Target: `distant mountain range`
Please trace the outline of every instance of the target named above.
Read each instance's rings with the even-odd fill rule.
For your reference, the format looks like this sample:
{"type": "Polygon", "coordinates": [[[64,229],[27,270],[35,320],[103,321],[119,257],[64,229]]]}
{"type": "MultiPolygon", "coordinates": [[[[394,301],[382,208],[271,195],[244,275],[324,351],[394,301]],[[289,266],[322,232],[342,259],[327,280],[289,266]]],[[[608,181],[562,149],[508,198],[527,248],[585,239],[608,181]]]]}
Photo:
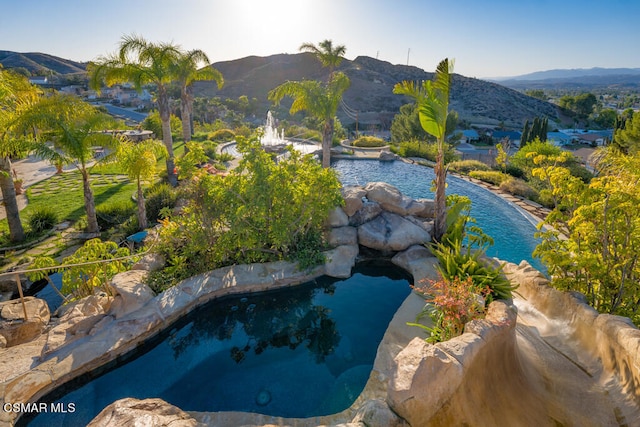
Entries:
{"type": "Polygon", "coordinates": [[[623,88],[630,89],[640,89],[640,68],[592,68],[588,69],[561,69],[541,71],[513,77],[489,79],[500,84],[517,90],[536,89],[567,89],[584,90],[586,91],[595,89],[612,88],[619,89],[623,88]]]}

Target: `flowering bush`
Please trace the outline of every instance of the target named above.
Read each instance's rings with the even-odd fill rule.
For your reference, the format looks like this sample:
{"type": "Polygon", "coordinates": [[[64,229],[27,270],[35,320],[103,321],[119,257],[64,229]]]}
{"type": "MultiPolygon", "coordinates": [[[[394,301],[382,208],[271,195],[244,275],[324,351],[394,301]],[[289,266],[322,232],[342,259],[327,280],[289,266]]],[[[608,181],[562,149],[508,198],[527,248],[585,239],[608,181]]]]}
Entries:
{"type": "Polygon", "coordinates": [[[452,280],[442,279],[436,282],[432,281],[427,285],[413,288],[425,297],[427,303],[422,311],[418,316],[418,320],[428,314],[433,322],[432,328],[418,323],[409,323],[409,325],[421,327],[431,334],[426,341],[433,343],[445,341],[462,334],[466,323],[472,320],[484,317],[487,299],[491,293],[491,288],[487,286],[481,286],[474,284],[472,277],[467,277],[464,281],[456,277],[452,280]]]}

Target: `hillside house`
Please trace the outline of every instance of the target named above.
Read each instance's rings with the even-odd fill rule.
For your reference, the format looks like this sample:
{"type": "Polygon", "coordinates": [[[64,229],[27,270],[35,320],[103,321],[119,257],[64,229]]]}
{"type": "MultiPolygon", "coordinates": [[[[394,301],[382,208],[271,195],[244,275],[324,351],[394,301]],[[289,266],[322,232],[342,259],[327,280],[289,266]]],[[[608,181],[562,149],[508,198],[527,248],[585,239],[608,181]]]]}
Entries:
{"type": "Polygon", "coordinates": [[[461,132],[462,134],[461,142],[471,143],[475,143],[479,141],[480,136],[476,130],[471,129],[469,130],[464,130],[461,132]]]}
{"type": "Polygon", "coordinates": [[[567,146],[572,144],[575,138],[573,135],[568,134],[564,132],[547,132],[547,141],[552,144],[558,147],[567,146]]]}

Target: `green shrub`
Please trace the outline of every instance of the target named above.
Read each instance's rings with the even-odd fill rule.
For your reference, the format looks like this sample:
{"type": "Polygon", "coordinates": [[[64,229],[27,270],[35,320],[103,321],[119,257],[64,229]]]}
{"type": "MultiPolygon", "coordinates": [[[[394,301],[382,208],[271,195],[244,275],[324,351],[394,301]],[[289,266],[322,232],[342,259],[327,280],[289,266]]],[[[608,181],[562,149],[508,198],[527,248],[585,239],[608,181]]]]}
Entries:
{"type": "Polygon", "coordinates": [[[506,173],[516,178],[524,179],[525,178],[525,174],[524,170],[519,167],[514,165],[509,164],[506,166],[505,173],[506,173]]]}
{"type": "Polygon", "coordinates": [[[148,221],[152,224],[155,224],[160,217],[160,211],[164,208],[172,209],[175,207],[178,195],[176,190],[168,184],[162,183],[149,188],[145,197],[145,204],[148,221]]]}
{"type": "Polygon", "coordinates": [[[38,234],[51,229],[56,225],[58,220],[56,212],[52,208],[47,206],[43,206],[35,210],[31,215],[29,219],[29,224],[30,228],[33,233],[38,234]]]}
{"type": "Polygon", "coordinates": [[[499,186],[505,181],[511,178],[510,176],[504,173],[497,171],[471,171],[469,174],[470,177],[481,180],[488,183],[499,186]]]}
{"type": "Polygon", "coordinates": [[[216,131],[210,132],[207,139],[217,142],[228,142],[233,141],[236,137],[236,133],[229,129],[221,129],[216,131]]]}
{"type": "Polygon", "coordinates": [[[358,138],[352,142],[352,146],[357,147],[381,147],[386,145],[385,141],[379,138],[371,136],[363,136],[358,138]]]}
{"type": "Polygon", "coordinates": [[[531,187],[524,181],[520,179],[510,178],[500,184],[500,189],[504,191],[514,195],[523,197],[530,200],[535,200],[539,197],[539,193],[531,187]]]}
{"type": "Polygon", "coordinates": [[[454,161],[449,164],[449,169],[456,172],[464,174],[470,174],[468,173],[475,170],[486,171],[492,169],[488,165],[480,161],[476,160],[464,160],[460,161],[454,161]]]}
{"type": "MultiPolygon", "coordinates": [[[[395,150],[391,150],[403,157],[419,157],[435,162],[438,151],[436,143],[421,142],[419,141],[409,141],[407,142],[401,142],[395,150]]],[[[447,144],[444,155],[445,163],[449,163],[458,159],[458,157],[455,153],[455,151],[451,146],[447,144]]]]}
{"type": "Polygon", "coordinates": [[[117,225],[123,223],[136,213],[136,205],[130,200],[121,200],[116,202],[110,202],[104,203],[96,207],[96,214],[99,226],[103,231],[117,225]]]}

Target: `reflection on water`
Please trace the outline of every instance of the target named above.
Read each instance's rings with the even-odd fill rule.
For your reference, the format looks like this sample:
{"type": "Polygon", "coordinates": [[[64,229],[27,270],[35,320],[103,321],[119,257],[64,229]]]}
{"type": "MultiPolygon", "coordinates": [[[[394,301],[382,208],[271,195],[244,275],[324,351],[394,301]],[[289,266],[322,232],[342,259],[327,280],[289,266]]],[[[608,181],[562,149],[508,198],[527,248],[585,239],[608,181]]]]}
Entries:
{"type": "Polygon", "coordinates": [[[267,293],[225,298],[211,302],[194,311],[134,353],[108,367],[108,372],[92,372],[67,387],[43,398],[42,402],[74,402],[76,410],[73,414],[40,414],[29,425],[48,426],[85,425],[110,403],[125,397],[145,398],[158,397],[187,411],[242,411],[289,417],[306,417],[330,414],[344,410],[357,398],[368,380],[379,344],[391,319],[410,291],[408,276],[403,271],[386,264],[357,266],[351,278],[340,280],[323,277],[307,284],[267,293]]]}

